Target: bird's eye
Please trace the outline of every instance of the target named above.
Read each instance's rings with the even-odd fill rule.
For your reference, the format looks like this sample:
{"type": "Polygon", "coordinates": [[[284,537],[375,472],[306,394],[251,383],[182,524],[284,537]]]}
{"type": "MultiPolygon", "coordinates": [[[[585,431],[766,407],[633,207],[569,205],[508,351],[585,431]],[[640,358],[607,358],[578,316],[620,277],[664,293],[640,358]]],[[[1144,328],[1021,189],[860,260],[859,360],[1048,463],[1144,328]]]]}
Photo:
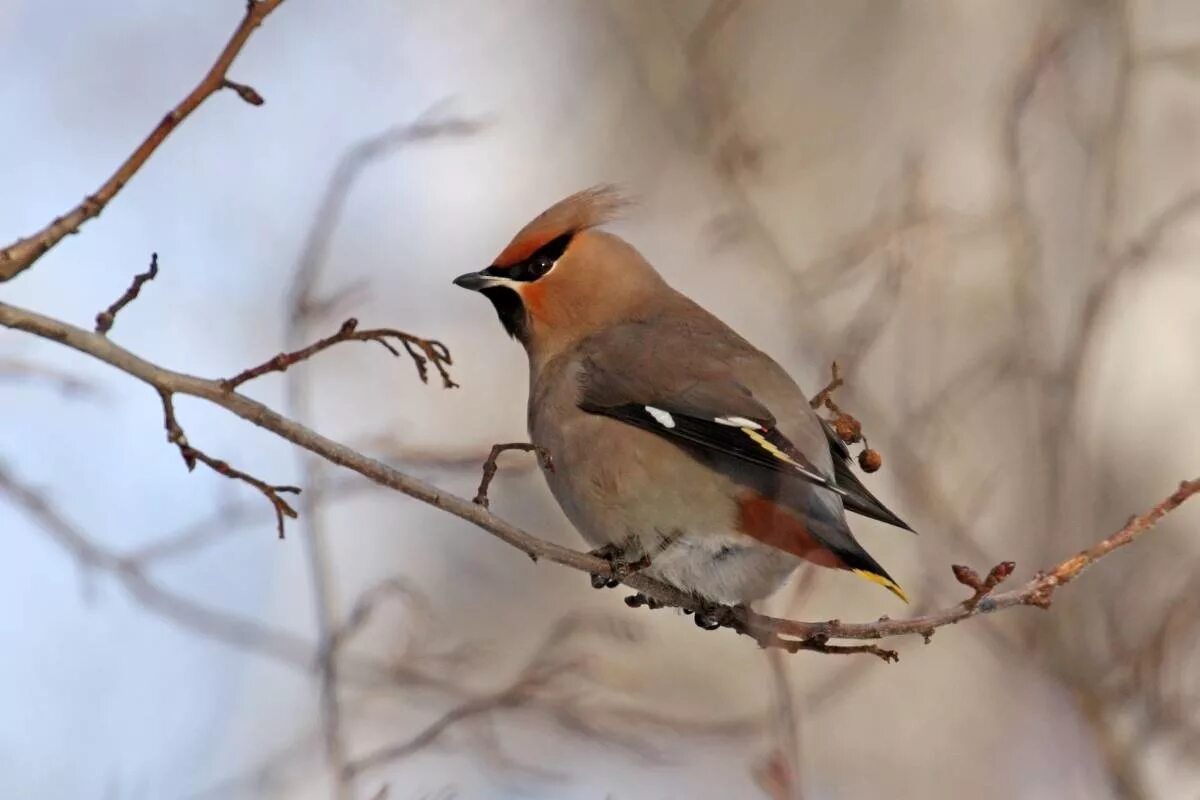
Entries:
{"type": "Polygon", "coordinates": [[[527,269],[529,276],[526,280],[535,280],[546,274],[553,266],[554,262],[549,258],[545,256],[536,256],[527,262],[527,269]]]}
{"type": "Polygon", "coordinates": [[[496,273],[514,281],[529,282],[538,280],[551,270],[559,258],[564,254],[573,234],[569,233],[555,238],[540,248],[525,260],[510,267],[500,268],[494,267],[496,273]]]}

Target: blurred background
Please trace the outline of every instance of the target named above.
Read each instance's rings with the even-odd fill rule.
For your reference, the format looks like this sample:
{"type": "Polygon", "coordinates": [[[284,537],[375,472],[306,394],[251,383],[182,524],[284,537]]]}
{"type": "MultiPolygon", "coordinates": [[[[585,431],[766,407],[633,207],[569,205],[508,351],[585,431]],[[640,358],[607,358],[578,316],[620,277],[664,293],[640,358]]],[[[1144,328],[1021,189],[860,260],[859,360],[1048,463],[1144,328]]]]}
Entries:
{"type": "MultiPolygon", "coordinates": [[[[1105,536],[1200,467],[1200,5],[1190,0],[662,2],[288,2],[254,35],[230,74],[267,98],[260,109],[220,92],[180,127],[100,218],[0,291],[0,298],[87,327],[157,252],[161,273],[117,319],[112,340],[161,365],[209,377],[229,376],[284,349],[331,334],[346,317],[442,340],[453,352],[456,390],[419,382],[410,363],[371,345],[347,344],[244,391],[335,438],[469,498],[491,443],[524,440],[525,362],[482,299],[450,286],[453,276],[486,265],[523,223],[562,196],[599,182],[620,182],[640,203],[618,227],[675,284],[775,357],[813,394],[836,358],[848,379],[836,399],[859,418],[885,465],[867,484],[923,534],[913,538],[859,519],[860,537],[915,598],[910,610],[866,581],[804,569],[764,609],[804,619],[897,617],[961,600],[949,566],[1015,560],[1020,580],[1105,536]]],[[[0,351],[0,798],[790,798],[1200,798],[1200,507],[1188,507],[1058,595],[1051,612],[1018,609],[898,643],[902,661],[764,653],[730,632],[705,633],[674,611],[627,610],[622,591],[593,592],[583,574],[530,560],[469,525],[325,464],[213,407],[181,397],[176,411],[193,444],[270,482],[302,484],[301,516],[278,541],[270,508],[254,490],[201,469],[189,475],[165,437],[155,392],[63,347],[4,330],[0,351]]],[[[0,240],[30,234],[94,189],[205,72],[241,17],[243,3],[8,1],[0,7],[0,240]]],[[[534,533],[581,548],[526,455],[511,453],[492,487],[492,510],[534,533]]]]}

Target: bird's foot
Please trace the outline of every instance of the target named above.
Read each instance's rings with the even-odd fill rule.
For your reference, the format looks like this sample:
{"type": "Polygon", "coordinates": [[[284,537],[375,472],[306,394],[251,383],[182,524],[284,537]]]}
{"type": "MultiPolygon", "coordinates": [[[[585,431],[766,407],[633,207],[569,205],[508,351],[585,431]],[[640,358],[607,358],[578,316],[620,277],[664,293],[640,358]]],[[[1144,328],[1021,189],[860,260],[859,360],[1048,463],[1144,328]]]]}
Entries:
{"type": "Polygon", "coordinates": [[[591,574],[591,582],[594,589],[615,588],[627,577],[649,566],[651,562],[649,557],[644,555],[634,561],[629,558],[629,549],[611,543],[590,552],[592,556],[603,559],[609,563],[611,572],[609,575],[591,574]]]}
{"type": "Polygon", "coordinates": [[[625,598],[625,604],[631,608],[645,607],[651,610],[663,608],[664,604],[654,598],[639,592],[625,598]]]}
{"type": "Polygon", "coordinates": [[[691,613],[696,625],[705,630],[715,630],[722,627],[733,627],[737,620],[739,611],[744,607],[740,606],[730,606],[699,600],[695,608],[685,609],[685,613],[691,613]]]}

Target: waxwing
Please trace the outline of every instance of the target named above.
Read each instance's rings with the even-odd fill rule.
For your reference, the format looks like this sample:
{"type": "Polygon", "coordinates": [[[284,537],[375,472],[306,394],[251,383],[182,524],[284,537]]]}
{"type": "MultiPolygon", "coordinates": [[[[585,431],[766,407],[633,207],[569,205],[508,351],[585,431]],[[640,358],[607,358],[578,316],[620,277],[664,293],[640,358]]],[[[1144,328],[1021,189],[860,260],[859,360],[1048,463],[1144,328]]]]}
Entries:
{"type": "Polygon", "coordinates": [[[848,571],[886,587],[907,602],[903,590],[856,540],[846,523],[845,510],[912,530],[868,491],[852,472],[848,451],[783,369],[717,318],[669,286],[631,244],[597,227],[613,218],[625,203],[612,187],[598,187],[572,195],[546,210],[518,233],[487,269],[457,277],[455,285],[480,292],[492,302],[506,331],[524,345],[531,366],[527,421],[532,442],[549,453],[553,466],[542,470],[553,494],[572,523],[593,547],[620,565],[640,563],[647,574],[715,604],[746,604],[774,592],[802,560],[848,571]]]}

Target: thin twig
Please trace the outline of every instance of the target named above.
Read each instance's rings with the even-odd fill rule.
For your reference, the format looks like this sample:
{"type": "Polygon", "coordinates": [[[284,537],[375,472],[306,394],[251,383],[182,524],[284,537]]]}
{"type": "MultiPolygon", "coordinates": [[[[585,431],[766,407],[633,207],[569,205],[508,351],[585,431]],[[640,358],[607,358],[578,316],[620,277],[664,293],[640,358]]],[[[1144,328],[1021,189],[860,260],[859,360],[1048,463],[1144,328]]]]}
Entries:
{"type": "Polygon", "coordinates": [[[832,397],[832,393],[845,384],[838,364],[835,360],[831,365],[831,378],[828,384],[824,387],[809,401],[812,409],[817,410],[828,400],[832,397]]]}
{"type": "Polygon", "coordinates": [[[194,470],[196,463],[200,462],[219,474],[228,478],[241,481],[255,488],[267,498],[275,512],[279,539],[285,538],[284,517],[296,519],[297,511],[281,497],[279,493],[301,494],[301,487],[289,485],[272,485],[253,476],[234,468],[226,462],[212,457],[190,444],[175,415],[172,392],[159,388],[159,393],[163,408],[165,429],[168,441],[178,447],[182,458],[189,471],[194,470]]]}
{"type": "Polygon", "coordinates": [[[157,276],[158,272],[157,253],[152,253],[151,259],[148,270],[135,276],[132,283],[120,297],[105,310],[97,314],[95,331],[100,334],[106,334],[111,329],[117,315],[124,307],[137,298],[143,285],[157,276]]]}
{"type": "Polygon", "coordinates": [[[351,341],[374,341],[386,348],[393,356],[399,357],[400,353],[388,339],[399,341],[413,360],[422,382],[428,383],[427,363],[432,362],[442,378],[444,388],[454,388],[458,385],[451,379],[446,367],[452,364],[451,356],[445,345],[435,340],[425,339],[392,329],[357,330],[358,319],[350,318],[344,322],[336,333],[299,350],[279,354],[257,366],[244,370],[231,378],[220,381],[225,391],[232,391],[242,384],[268,373],[285,371],[297,363],[305,360],[339,343],[351,341]]]}
{"type": "Polygon", "coordinates": [[[541,466],[548,471],[553,471],[553,463],[550,453],[545,449],[529,443],[504,443],[493,445],[488,456],[483,465],[481,481],[473,502],[486,508],[490,507],[488,492],[491,483],[498,469],[497,458],[503,451],[516,450],[535,453],[541,466]]]}
{"type": "Polygon", "coordinates": [[[192,91],[163,117],[151,132],[134,151],[98,189],[68,211],[37,232],[21,239],[0,250],[0,283],[9,280],[27,269],[68,235],[76,233],[85,222],[98,216],[173,131],[206,100],[224,86],[227,72],[253,32],[285,0],[254,0],[247,3],[245,14],[210,69],[192,91]]]}

